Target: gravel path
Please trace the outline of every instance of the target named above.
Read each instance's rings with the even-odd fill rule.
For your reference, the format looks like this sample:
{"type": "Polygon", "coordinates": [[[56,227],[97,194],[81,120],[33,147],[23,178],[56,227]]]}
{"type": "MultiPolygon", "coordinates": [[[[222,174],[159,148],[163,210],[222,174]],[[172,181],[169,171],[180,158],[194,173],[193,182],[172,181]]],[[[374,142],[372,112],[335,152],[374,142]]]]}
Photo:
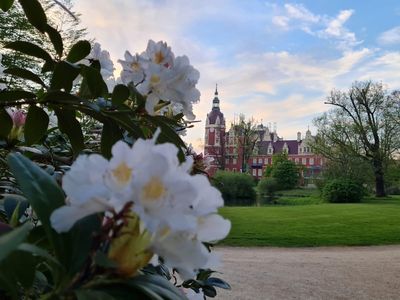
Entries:
{"type": "Polygon", "coordinates": [[[375,246],[373,247],[339,247],[305,248],[240,248],[220,247],[215,250],[223,254],[223,265],[219,270],[225,274],[220,274],[221,278],[229,282],[232,287],[231,291],[218,290],[217,300],[233,300],[238,299],[242,300],[287,299],[400,299],[400,246],[375,246]]]}

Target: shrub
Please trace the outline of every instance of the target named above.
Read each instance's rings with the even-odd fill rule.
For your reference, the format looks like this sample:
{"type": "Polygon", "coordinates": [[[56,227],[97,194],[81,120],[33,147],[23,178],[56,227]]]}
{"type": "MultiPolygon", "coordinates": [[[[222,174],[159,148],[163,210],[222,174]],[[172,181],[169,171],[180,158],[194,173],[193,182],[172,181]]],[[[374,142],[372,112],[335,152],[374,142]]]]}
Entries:
{"type": "Polygon", "coordinates": [[[263,178],[258,182],[257,189],[258,193],[261,199],[261,200],[265,199],[269,202],[273,202],[275,194],[275,193],[278,189],[278,184],[276,179],[274,178],[263,178]]]}
{"type": "Polygon", "coordinates": [[[335,179],[326,183],[323,189],[323,198],[329,202],[334,203],[353,203],[360,202],[364,195],[364,190],[362,185],[350,180],[344,179],[335,179]]]}
{"type": "Polygon", "coordinates": [[[229,205],[242,204],[251,205],[255,204],[256,194],[255,189],[254,191],[255,184],[254,180],[251,175],[243,173],[239,173],[223,171],[218,171],[214,177],[214,186],[220,190],[225,201],[225,205],[229,205]]]}

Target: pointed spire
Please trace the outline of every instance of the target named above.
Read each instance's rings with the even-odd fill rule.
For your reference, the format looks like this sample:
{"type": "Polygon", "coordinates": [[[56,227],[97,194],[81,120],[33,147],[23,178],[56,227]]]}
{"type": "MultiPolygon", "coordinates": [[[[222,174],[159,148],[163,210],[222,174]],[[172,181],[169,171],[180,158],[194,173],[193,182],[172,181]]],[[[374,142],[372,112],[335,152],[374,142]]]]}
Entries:
{"type": "Polygon", "coordinates": [[[216,97],[218,94],[218,90],[217,87],[218,89],[218,84],[216,84],[215,95],[216,97]]]}

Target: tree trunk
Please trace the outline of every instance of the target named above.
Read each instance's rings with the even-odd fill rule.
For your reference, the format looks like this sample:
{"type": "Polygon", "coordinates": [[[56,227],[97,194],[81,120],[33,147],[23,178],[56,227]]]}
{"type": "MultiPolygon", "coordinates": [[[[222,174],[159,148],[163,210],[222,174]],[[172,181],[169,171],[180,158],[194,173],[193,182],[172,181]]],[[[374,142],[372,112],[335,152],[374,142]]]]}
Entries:
{"type": "Polygon", "coordinates": [[[384,175],[382,161],[378,159],[373,161],[374,170],[375,178],[375,191],[376,197],[384,197],[386,196],[384,180],[384,175]]]}

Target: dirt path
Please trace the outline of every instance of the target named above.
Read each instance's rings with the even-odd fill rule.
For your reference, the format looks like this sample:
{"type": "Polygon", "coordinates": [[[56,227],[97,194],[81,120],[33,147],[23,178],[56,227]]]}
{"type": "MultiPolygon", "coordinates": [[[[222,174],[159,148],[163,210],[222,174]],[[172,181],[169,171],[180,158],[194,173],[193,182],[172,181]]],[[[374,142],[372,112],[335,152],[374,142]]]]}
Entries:
{"type": "Polygon", "coordinates": [[[303,248],[240,248],[220,247],[216,250],[223,254],[223,265],[220,269],[223,273],[220,277],[228,281],[232,287],[232,291],[225,291],[218,289],[219,294],[216,299],[221,300],[233,300],[295,299],[400,299],[400,246],[377,246],[375,247],[351,247],[303,248]]]}

